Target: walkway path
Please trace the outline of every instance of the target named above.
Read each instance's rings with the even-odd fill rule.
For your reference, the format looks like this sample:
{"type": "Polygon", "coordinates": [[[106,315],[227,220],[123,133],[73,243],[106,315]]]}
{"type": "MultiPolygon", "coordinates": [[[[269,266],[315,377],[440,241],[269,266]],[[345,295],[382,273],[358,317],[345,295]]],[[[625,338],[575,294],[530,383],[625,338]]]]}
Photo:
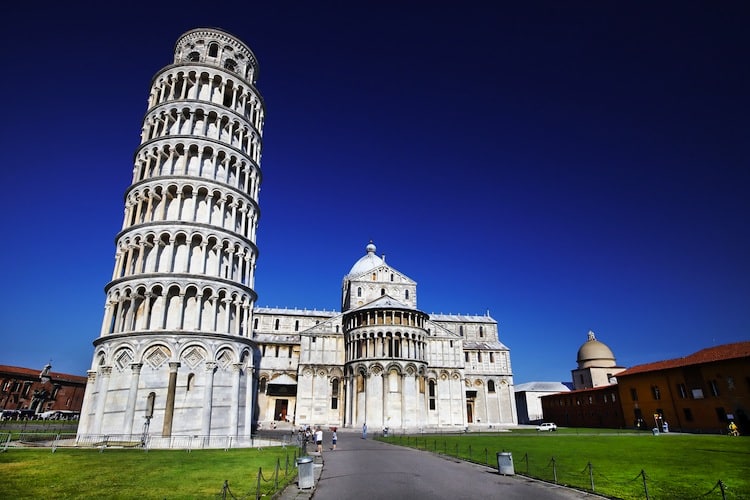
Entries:
{"type": "MultiPolygon", "coordinates": [[[[562,487],[516,475],[508,476],[500,475],[496,468],[473,464],[449,457],[389,444],[369,439],[363,440],[357,433],[339,431],[338,449],[331,452],[327,447],[323,453],[322,465],[315,466],[316,484],[315,489],[299,490],[296,483],[291,484],[280,496],[280,500],[303,499],[325,500],[354,499],[451,499],[501,498],[510,500],[532,498],[542,500],[562,499],[601,498],[596,495],[562,487]]],[[[330,436],[327,432],[325,443],[329,444],[330,436]]]]}

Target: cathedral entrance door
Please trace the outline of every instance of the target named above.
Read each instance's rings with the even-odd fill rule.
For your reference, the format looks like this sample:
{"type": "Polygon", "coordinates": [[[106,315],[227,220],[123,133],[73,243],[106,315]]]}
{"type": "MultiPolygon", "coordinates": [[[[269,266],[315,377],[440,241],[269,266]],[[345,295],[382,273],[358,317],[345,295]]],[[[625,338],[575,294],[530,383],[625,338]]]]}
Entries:
{"type": "Polygon", "coordinates": [[[467,422],[469,423],[473,423],[473,405],[471,402],[467,402],[467,422]]]}
{"type": "Polygon", "coordinates": [[[288,408],[288,399],[278,399],[275,401],[274,420],[285,421],[286,419],[288,408]]]}

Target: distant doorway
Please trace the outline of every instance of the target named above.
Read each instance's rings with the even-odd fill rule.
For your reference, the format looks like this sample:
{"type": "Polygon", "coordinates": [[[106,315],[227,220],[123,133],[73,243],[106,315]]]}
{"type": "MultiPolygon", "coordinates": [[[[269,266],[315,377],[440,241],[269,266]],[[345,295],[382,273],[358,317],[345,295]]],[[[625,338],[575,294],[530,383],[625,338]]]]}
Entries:
{"type": "Polygon", "coordinates": [[[473,423],[473,404],[469,402],[467,402],[467,422],[469,423],[473,423]]]}
{"type": "Polygon", "coordinates": [[[288,409],[288,399],[277,399],[275,403],[275,407],[273,420],[286,421],[288,409]]]}

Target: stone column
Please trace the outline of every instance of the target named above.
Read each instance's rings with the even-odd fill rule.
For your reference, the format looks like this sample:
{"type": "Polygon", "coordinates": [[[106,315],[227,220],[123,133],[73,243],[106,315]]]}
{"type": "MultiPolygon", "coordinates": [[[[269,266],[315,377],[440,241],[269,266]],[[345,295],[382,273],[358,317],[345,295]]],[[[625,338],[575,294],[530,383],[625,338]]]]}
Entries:
{"type": "Polygon", "coordinates": [[[103,418],[108,392],[108,388],[112,367],[110,366],[102,366],[100,369],[101,378],[98,385],[98,392],[97,405],[95,415],[95,434],[101,434],[101,430],[103,425],[103,418]]]}
{"type": "Polygon", "coordinates": [[[127,404],[125,411],[123,426],[123,430],[125,434],[131,434],[132,432],[138,389],[140,375],[143,364],[141,363],[130,363],[131,371],[131,378],[127,404]]]}
{"type": "Polygon", "coordinates": [[[177,371],[180,365],[180,362],[169,362],[169,378],[165,411],[162,433],[162,437],[169,437],[171,436],[174,411],[175,395],[176,389],[177,371]]]}
{"type": "Polygon", "coordinates": [[[229,434],[233,436],[238,436],[239,398],[240,379],[242,371],[242,363],[234,363],[232,366],[233,377],[232,382],[232,389],[230,407],[229,434]]]}
{"type": "Polygon", "coordinates": [[[203,400],[202,416],[201,420],[202,422],[201,431],[204,436],[210,436],[213,392],[214,375],[217,366],[216,362],[209,361],[205,363],[205,380],[203,400]]]}

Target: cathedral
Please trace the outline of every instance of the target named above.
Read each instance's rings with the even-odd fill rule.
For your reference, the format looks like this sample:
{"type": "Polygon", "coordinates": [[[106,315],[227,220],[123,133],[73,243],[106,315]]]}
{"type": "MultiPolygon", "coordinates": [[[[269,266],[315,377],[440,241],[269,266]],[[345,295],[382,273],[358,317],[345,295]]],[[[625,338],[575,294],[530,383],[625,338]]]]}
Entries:
{"type": "Polygon", "coordinates": [[[106,286],[104,316],[88,376],[78,432],[81,436],[114,435],[170,440],[178,436],[200,436],[204,446],[217,446],[213,439],[232,439],[241,446],[259,424],[276,421],[342,427],[379,426],[397,429],[463,429],[467,426],[516,424],[509,349],[499,341],[497,322],[489,316],[431,315],[418,309],[416,282],[378,257],[373,243],[342,279],[341,312],[256,307],[255,274],[258,252],[256,233],[259,215],[260,167],[265,106],[256,84],[259,63],[249,47],[231,34],[212,28],[199,28],[181,34],[175,46],[173,63],[161,69],[153,78],[133,167],[132,184],[126,189],[123,225],[116,237],[115,263],[111,280],[106,286]]]}

